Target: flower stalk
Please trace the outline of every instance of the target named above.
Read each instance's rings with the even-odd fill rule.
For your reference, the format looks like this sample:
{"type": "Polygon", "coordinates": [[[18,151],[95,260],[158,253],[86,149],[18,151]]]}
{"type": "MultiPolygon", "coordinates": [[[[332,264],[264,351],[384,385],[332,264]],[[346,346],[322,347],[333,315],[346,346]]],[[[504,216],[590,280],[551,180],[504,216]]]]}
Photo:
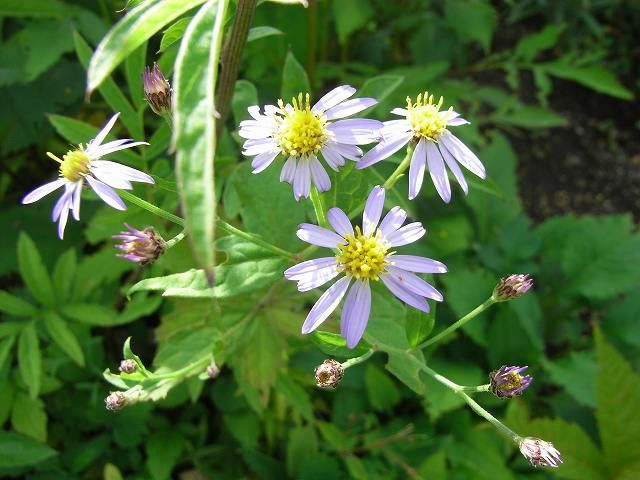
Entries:
{"type": "Polygon", "coordinates": [[[383,188],[388,191],[392,188],[395,184],[402,176],[406,170],[410,165],[413,153],[415,146],[410,142],[407,147],[405,157],[392,174],[388,178],[383,185],[383,188]]]}

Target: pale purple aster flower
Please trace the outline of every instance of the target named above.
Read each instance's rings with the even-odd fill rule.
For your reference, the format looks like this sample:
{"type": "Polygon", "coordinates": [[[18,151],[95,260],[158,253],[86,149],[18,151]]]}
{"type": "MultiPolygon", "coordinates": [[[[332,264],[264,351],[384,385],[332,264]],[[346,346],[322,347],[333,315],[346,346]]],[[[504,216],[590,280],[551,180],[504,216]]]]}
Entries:
{"type": "Polygon", "coordinates": [[[298,282],[298,290],[304,292],[318,287],[343,274],[318,300],[309,313],[302,327],[302,333],[307,334],[313,331],[328,318],[346,294],[346,298],[341,315],[341,334],[345,339],[349,348],[354,348],[362,337],[369,318],[371,307],[371,295],[370,282],[379,280],[401,301],[426,313],[430,310],[426,298],[442,302],[443,298],[440,292],[414,273],[445,273],[448,267],[435,260],[413,255],[397,255],[389,249],[412,243],[420,239],[426,232],[421,223],[415,222],[402,226],[408,214],[398,206],[392,208],[380,222],[386,192],[381,186],[375,186],[369,196],[364,209],[362,227],[356,226],[355,230],[346,214],[339,207],[328,210],[327,218],[333,230],[310,224],[301,224],[296,236],[308,243],[336,250],[334,256],[305,261],[290,268],[284,272],[285,278],[298,282]]]}
{"type": "Polygon", "coordinates": [[[378,140],[382,122],[369,119],[344,119],[376,104],[377,100],[370,98],[360,98],[348,100],[357,90],[346,84],[333,89],[311,106],[309,94],[300,94],[288,105],[279,99],[278,106],[266,105],[262,114],[258,105],[249,107],[248,111],[253,119],[241,121],[239,135],[245,139],[243,155],[253,157],[252,164],[254,174],[262,172],[280,155],[286,160],[281,171],[280,180],[292,184],[295,199],[309,197],[312,183],[320,193],[331,189],[331,180],[317,156],[322,155],[327,165],[336,172],[345,164],[345,159],[357,161],[363,153],[358,145],[368,144],[378,140]]]}
{"type": "Polygon", "coordinates": [[[470,123],[451,108],[445,111],[439,111],[443,103],[443,96],[439,99],[438,103],[434,103],[434,97],[425,92],[423,97],[420,93],[415,103],[407,96],[407,108],[395,108],[390,112],[405,118],[385,122],[381,131],[382,141],[367,153],[358,161],[357,168],[366,168],[392,155],[410,142],[414,142],[415,146],[410,163],[409,172],[409,200],[415,199],[421,189],[426,168],[428,170],[437,192],[444,202],[449,203],[451,199],[451,188],[446,168],[450,170],[464,192],[468,194],[468,185],[459,165],[460,164],[479,177],[484,179],[486,175],[485,168],[478,158],[467,146],[447,129],[453,127],[470,123]]]}
{"type": "Polygon", "coordinates": [[[62,239],[70,210],[75,219],[79,221],[80,209],[81,191],[86,182],[105,203],[118,210],[126,210],[126,206],[113,189],[114,188],[130,190],[132,181],[154,184],[153,178],[146,174],[133,168],[100,158],[114,152],[140,145],[148,145],[148,143],[140,141],[135,142],[130,139],[123,139],[102,143],[117,120],[119,113],[115,113],[94,139],[90,140],[85,147],[81,144],[77,150],[69,151],[60,159],[50,152],[46,152],[48,156],[60,164],[59,169],[60,178],[37,188],[23,198],[22,203],[27,204],[35,202],[59,188],[64,186],[64,192],[55,205],[52,214],[53,221],[58,223],[58,236],[62,239]]]}
{"type": "Polygon", "coordinates": [[[116,255],[129,261],[145,265],[153,262],[164,253],[166,244],[164,240],[152,227],[148,227],[141,231],[125,223],[124,224],[129,231],[123,231],[117,235],[113,235],[112,238],[121,240],[120,244],[114,246],[125,253],[116,255]]]}
{"type": "Polygon", "coordinates": [[[529,375],[519,375],[529,367],[527,366],[522,367],[514,366],[502,366],[501,368],[493,372],[489,376],[490,380],[491,390],[495,395],[501,398],[511,398],[519,395],[532,383],[532,377],[529,375]]]}
{"type": "Polygon", "coordinates": [[[531,437],[528,437],[520,440],[519,447],[522,454],[534,467],[545,466],[556,468],[563,462],[560,452],[554,447],[552,443],[544,441],[540,439],[531,437]]]}

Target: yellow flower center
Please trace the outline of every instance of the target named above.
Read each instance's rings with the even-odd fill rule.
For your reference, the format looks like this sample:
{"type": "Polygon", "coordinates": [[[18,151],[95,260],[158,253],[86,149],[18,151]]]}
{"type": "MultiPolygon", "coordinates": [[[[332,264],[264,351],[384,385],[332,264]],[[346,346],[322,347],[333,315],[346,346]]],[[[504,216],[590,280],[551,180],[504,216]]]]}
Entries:
{"type": "Polygon", "coordinates": [[[507,373],[508,380],[500,386],[500,388],[509,389],[517,389],[523,385],[522,378],[517,372],[511,371],[507,373]]]}
{"type": "Polygon", "coordinates": [[[448,113],[452,111],[452,107],[446,112],[439,112],[444,100],[441,96],[438,103],[434,103],[434,96],[425,92],[423,97],[422,93],[418,95],[414,104],[409,96],[406,100],[408,113],[407,119],[414,132],[415,136],[420,137],[437,142],[446,129],[448,113]]]}
{"type": "Polygon", "coordinates": [[[82,150],[69,151],[64,155],[62,161],[60,159],[50,152],[46,152],[48,156],[60,164],[59,171],[62,176],[71,181],[78,181],[80,180],[89,173],[89,168],[90,160],[87,154],[82,150]]]}
{"type": "Polygon", "coordinates": [[[276,117],[279,124],[279,128],[275,136],[285,155],[289,157],[298,157],[317,154],[323,146],[329,134],[325,128],[326,121],[321,114],[317,115],[311,111],[308,93],[303,102],[303,96],[301,92],[297,98],[292,99],[293,111],[287,111],[282,100],[277,101],[284,114],[283,118],[276,117]]]}
{"type": "Polygon", "coordinates": [[[360,227],[356,227],[355,235],[346,235],[347,244],[338,246],[340,252],[336,257],[340,267],[347,275],[351,275],[357,279],[364,279],[379,280],[379,274],[384,271],[390,245],[383,241],[379,230],[372,236],[366,236],[362,234],[360,227]]]}

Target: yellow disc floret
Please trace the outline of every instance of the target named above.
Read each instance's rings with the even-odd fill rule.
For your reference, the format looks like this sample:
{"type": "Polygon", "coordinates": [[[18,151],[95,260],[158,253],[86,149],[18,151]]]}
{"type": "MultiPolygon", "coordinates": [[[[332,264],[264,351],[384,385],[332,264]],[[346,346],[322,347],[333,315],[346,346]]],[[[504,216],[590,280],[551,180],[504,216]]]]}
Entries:
{"type": "Polygon", "coordinates": [[[360,227],[356,227],[355,235],[346,235],[347,244],[338,246],[340,252],[336,257],[339,264],[339,268],[349,275],[359,279],[364,279],[379,280],[379,274],[384,271],[390,245],[383,241],[379,229],[374,235],[366,236],[362,233],[360,227]]]}
{"type": "Polygon", "coordinates": [[[78,181],[80,180],[89,173],[89,168],[90,160],[87,154],[82,150],[76,150],[72,151],[68,151],[61,160],[50,152],[46,152],[48,156],[58,162],[60,165],[59,169],[61,176],[71,181],[78,181]]]}
{"type": "Polygon", "coordinates": [[[434,103],[434,96],[425,91],[424,96],[421,94],[418,95],[415,103],[413,103],[411,98],[407,96],[407,120],[411,126],[415,135],[431,141],[437,141],[447,128],[447,118],[452,109],[441,113],[440,109],[444,101],[443,97],[440,97],[438,103],[434,103]]]}
{"type": "Polygon", "coordinates": [[[303,95],[301,92],[297,98],[292,98],[292,104],[293,110],[287,111],[281,99],[278,103],[284,115],[282,118],[276,117],[279,124],[278,132],[274,135],[283,151],[286,156],[293,157],[299,157],[313,155],[317,154],[326,142],[328,136],[328,132],[325,128],[326,120],[322,114],[315,114],[311,111],[308,93],[303,102],[303,95]]]}

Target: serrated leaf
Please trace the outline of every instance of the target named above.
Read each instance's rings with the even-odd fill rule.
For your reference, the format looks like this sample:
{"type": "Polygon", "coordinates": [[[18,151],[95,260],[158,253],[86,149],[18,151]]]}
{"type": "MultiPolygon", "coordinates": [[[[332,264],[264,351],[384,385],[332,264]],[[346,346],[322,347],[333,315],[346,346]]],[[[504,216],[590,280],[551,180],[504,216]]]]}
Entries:
{"type": "Polygon", "coordinates": [[[0,311],[4,312],[10,315],[21,317],[28,317],[34,315],[37,311],[36,307],[35,307],[28,302],[7,292],[0,290],[0,311]]]}
{"type": "Polygon", "coordinates": [[[0,468],[13,468],[24,467],[37,464],[57,454],[57,452],[46,445],[41,443],[26,436],[10,432],[0,431],[0,468]]]}
{"type": "Polygon", "coordinates": [[[175,94],[173,144],[176,150],[176,176],[186,228],[197,262],[204,270],[210,284],[214,279],[214,229],[216,214],[216,197],[214,189],[214,160],[216,148],[216,114],[214,102],[221,43],[227,0],[209,0],[197,13],[187,28],[176,59],[173,85],[175,94]]]}
{"type": "Polygon", "coordinates": [[[311,88],[307,74],[305,70],[295,57],[293,53],[289,51],[286,57],[283,69],[283,73],[281,91],[281,97],[285,103],[289,103],[294,96],[297,98],[298,94],[302,92],[303,96],[307,93],[311,93],[311,88]]]}
{"type": "Polygon", "coordinates": [[[563,357],[545,362],[544,367],[548,372],[551,380],[557,385],[565,389],[577,402],[590,408],[596,408],[595,383],[597,368],[593,352],[589,351],[574,351],[563,357]]]}
{"type": "Polygon", "coordinates": [[[84,353],[75,335],[64,320],[55,312],[49,311],[44,314],[43,320],[48,333],[55,343],[78,365],[84,366],[84,353]]]}
{"type": "Polygon", "coordinates": [[[20,273],[25,284],[36,299],[46,305],[52,305],[56,301],[54,292],[50,277],[37,248],[31,239],[25,232],[21,232],[18,241],[18,262],[20,273]]]}
{"type": "Polygon", "coordinates": [[[559,37],[563,30],[563,27],[555,25],[547,25],[541,31],[527,35],[519,40],[515,47],[514,54],[515,57],[520,57],[526,61],[531,61],[540,53],[555,46],[559,37]]]}
{"type": "Polygon", "coordinates": [[[164,0],[160,2],[145,2],[132,8],[109,32],[101,41],[91,59],[87,73],[88,79],[87,92],[95,90],[122,61],[138,47],[166,25],[184,13],[202,4],[204,0],[164,0]]]}
{"type": "Polygon", "coordinates": [[[28,387],[31,398],[36,398],[40,390],[41,379],[42,361],[39,342],[34,324],[32,323],[22,329],[18,341],[18,358],[19,370],[23,380],[28,387]]]}
{"type": "Polygon", "coordinates": [[[563,59],[558,61],[539,65],[545,72],[553,76],[574,81],[595,91],[626,100],[632,100],[634,97],[633,93],[620,83],[613,72],[601,65],[579,66],[574,66],[569,64],[563,59]]]}

